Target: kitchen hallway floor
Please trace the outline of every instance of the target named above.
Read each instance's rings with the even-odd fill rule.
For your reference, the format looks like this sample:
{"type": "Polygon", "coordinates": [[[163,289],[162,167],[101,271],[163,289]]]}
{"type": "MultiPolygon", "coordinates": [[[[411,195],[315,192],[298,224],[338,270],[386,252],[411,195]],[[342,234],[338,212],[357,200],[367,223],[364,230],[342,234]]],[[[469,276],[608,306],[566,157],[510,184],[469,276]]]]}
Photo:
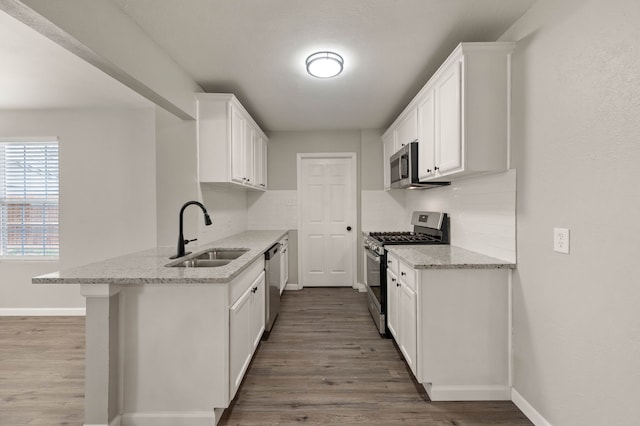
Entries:
{"type": "Polygon", "coordinates": [[[365,295],[348,288],[306,288],[301,291],[290,291],[283,294],[280,313],[268,339],[262,341],[232,405],[226,412],[218,425],[284,425],[301,423],[319,425],[417,425],[434,426],[507,425],[511,426],[532,424],[512,402],[431,402],[423,388],[414,379],[392,340],[380,338],[367,309],[365,295]]]}
{"type": "MultiPolygon", "coordinates": [[[[459,425],[532,425],[512,402],[430,402],[423,388],[414,381],[392,340],[380,338],[368,313],[364,295],[349,288],[307,288],[301,291],[285,292],[282,298],[281,312],[268,339],[261,342],[253,361],[232,405],[225,413],[219,425],[282,425],[302,423],[320,425],[459,425]]],[[[28,425],[32,426],[83,425],[84,364],[84,317],[0,317],[0,426],[28,425]]]]}

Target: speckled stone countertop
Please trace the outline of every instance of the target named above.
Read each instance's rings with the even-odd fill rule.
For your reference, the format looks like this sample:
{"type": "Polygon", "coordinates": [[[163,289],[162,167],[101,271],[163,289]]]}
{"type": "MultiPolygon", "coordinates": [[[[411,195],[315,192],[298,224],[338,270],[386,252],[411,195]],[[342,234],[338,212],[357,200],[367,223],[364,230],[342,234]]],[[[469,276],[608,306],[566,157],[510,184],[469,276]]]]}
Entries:
{"type": "Polygon", "coordinates": [[[287,231],[248,231],[198,247],[193,253],[177,260],[168,259],[176,252],[176,247],[161,247],[118,257],[57,272],[34,277],[31,283],[38,284],[154,284],[227,283],[231,281],[285,235],[287,231]],[[221,267],[207,268],[166,267],[195,257],[212,248],[225,248],[248,249],[248,252],[221,267]]]}
{"type": "Polygon", "coordinates": [[[516,269],[516,264],[457,247],[448,245],[400,245],[396,246],[385,246],[386,250],[415,269],[516,269]]]}

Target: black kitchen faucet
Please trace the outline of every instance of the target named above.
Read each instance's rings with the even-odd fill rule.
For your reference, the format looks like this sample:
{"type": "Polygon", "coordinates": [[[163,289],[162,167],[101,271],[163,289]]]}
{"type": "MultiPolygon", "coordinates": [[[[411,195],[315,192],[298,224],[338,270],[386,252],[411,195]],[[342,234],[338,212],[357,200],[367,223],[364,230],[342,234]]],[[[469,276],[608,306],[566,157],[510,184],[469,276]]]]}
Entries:
{"type": "Polygon", "coordinates": [[[180,211],[179,216],[179,234],[177,247],[177,251],[176,255],[170,257],[170,259],[175,259],[186,255],[192,252],[185,252],[185,246],[190,242],[198,240],[196,239],[188,240],[184,239],[183,230],[183,212],[188,206],[193,204],[199,206],[202,210],[204,214],[204,222],[206,226],[212,225],[212,221],[204,205],[199,202],[195,201],[189,201],[183,205],[180,211]]]}

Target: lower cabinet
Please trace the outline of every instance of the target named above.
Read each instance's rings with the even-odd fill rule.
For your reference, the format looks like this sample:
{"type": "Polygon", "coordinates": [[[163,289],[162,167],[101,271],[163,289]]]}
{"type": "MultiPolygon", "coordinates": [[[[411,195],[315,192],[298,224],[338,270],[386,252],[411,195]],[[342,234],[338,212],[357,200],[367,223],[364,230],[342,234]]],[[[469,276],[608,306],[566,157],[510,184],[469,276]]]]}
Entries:
{"type": "Polygon", "coordinates": [[[407,364],[418,381],[423,385],[432,401],[479,400],[510,400],[508,369],[509,362],[508,269],[413,269],[389,252],[387,275],[387,318],[388,328],[395,340],[407,364]]]}
{"type": "Polygon", "coordinates": [[[417,333],[417,297],[415,289],[415,280],[407,280],[407,266],[393,258],[390,265],[393,265],[400,270],[394,270],[394,266],[387,269],[387,325],[389,330],[395,339],[397,344],[413,374],[416,375],[417,333]],[[399,273],[400,278],[395,274],[399,273]]]}
{"type": "Polygon", "coordinates": [[[281,245],[280,268],[280,295],[284,290],[288,281],[289,255],[289,248],[288,243],[289,239],[288,234],[279,241],[281,245]]]}
{"type": "Polygon", "coordinates": [[[230,337],[230,398],[233,399],[248,367],[254,352],[260,340],[265,328],[265,274],[263,270],[262,272],[249,287],[229,309],[230,337]]]}
{"type": "Polygon", "coordinates": [[[398,341],[399,337],[398,329],[400,308],[398,303],[399,283],[396,274],[391,269],[387,269],[387,327],[392,336],[398,341]]]}
{"type": "Polygon", "coordinates": [[[416,292],[401,280],[398,294],[399,318],[399,335],[400,333],[399,346],[401,351],[406,361],[415,376],[416,372],[417,361],[416,357],[417,341],[417,301],[416,292]]]}

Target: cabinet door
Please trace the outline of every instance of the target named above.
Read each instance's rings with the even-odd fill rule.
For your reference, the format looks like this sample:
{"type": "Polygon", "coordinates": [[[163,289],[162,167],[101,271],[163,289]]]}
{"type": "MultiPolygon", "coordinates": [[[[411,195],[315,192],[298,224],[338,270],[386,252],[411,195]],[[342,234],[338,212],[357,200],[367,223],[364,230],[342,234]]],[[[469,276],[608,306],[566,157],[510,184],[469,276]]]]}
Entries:
{"type": "Polygon", "coordinates": [[[390,189],[390,158],[395,152],[394,131],[388,132],[386,137],[383,137],[383,183],[384,189],[390,189]]]}
{"type": "Polygon", "coordinates": [[[387,271],[387,326],[397,343],[399,337],[398,333],[399,329],[399,316],[398,293],[398,280],[395,274],[388,270],[387,271]]]}
{"type": "Polygon", "coordinates": [[[253,339],[252,332],[252,305],[253,293],[250,287],[232,306],[229,311],[230,333],[230,350],[229,354],[230,360],[230,393],[232,399],[241,382],[245,372],[251,360],[253,339]]]}
{"type": "Polygon", "coordinates": [[[254,160],[256,152],[256,136],[255,131],[248,122],[245,121],[244,150],[244,173],[245,183],[249,185],[255,185],[255,169],[254,160]]]}
{"type": "Polygon", "coordinates": [[[397,150],[406,145],[417,140],[418,140],[418,129],[417,110],[412,108],[406,115],[398,125],[397,129],[396,142],[396,150],[397,150]]]}
{"type": "Polygon", "coordinates": [[[244,119],[237,109],[231,106],[231,170],[231,180],[240,183],[244,183],[245,179],[245,130],[245,121],[244,119]]]}
{"type": "Polygon", "coordinates": [[[250,350],[250,358],[255,349],[258,345],[265,329],[265,282],[265,272],[263,271],[257,279],[253,283],[250,290],[252,294],[252,305],[251,330],[252,342],[250,350]]]}
{"type": "Polygon", "coordinates": [[[288,243],[282,243],[286,240],[281,240],[282,248],[280,262],[280,275],[281,279],[280,286],[280,292],[282,293],[287,283],[288,279],[288,243]]]}
{"type": "Polygon", "coordinates": [[[425,180],[435,175],[435,134],[436,126],[434,90],[430,90],[419,104],[417,109],[418,113],[418,174],[420,180],[425,180]]]}
{"type": "Polygon", "coordinates": [[[415,292],[410,288],[406,284],[402,283],[398,290],[399,322],[399,330],[400,338],[397,342],[404,357],[415,377],[417,372],[417,297],[415,292]]]}
{"type": "Polygon", "coordinates": [[[267,144],[265,138],[264,138],[256,133],[255,147],[256,147],[254,160],[255,178],[255,186],[262,189],[266,190],[267,186],[267,144]]]}
{"type": "Polygon", "coordinates": [[[462,110],[461,87],[461,69],[462,63],[457,60],[436,83],[436,115],[437,119],[436,130],[436,164],[438,175],[444,175],[460,171],[463,165],[462,134],[462,123],[461,118],[462,110]]]}

